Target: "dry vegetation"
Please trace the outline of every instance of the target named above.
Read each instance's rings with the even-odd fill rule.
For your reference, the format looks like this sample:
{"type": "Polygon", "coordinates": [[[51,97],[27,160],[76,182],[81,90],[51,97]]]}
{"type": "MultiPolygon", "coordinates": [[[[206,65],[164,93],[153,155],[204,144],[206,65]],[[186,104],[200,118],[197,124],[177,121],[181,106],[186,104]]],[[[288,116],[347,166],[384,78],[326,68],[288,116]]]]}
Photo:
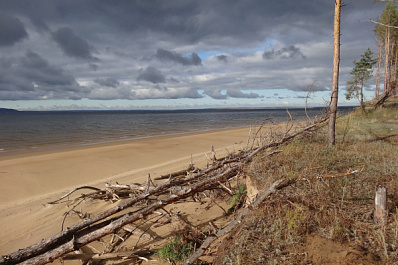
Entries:
{"type": "Polygon", "coordinates": [[[221,246],[216,264],[397,264],[398,260],[398,145],[398,111],[394,103],[387,108],[369,112],[365,115],[354,113],[338,120],[337,129],[337,145],[332,150],[327,147],[327,135],[326,128],[281,147],[282,152],[264,159],[259,155],[245,170],[246,175],[256,179],[260,186],[264,188],[277,179],[284,178],[301,180],[275,193],[237,229],[221,246]],[[373,217],[375,185],[379,183],[387,187],[388,197],[388,223],[384,228],[374,225],[373,217]],[[361,170],[356,174],[343,174],[354,170],[361,170]]]}

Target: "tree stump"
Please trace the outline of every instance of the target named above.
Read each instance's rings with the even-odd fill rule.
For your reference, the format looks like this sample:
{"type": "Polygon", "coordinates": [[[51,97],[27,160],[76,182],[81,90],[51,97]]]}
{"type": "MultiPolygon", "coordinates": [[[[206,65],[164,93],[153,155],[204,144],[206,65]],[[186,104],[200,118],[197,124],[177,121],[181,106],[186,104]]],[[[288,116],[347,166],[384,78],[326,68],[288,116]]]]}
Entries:
{"type": "Polygon", "coordinates": [[[386,187],[381,186],[383,185],[378,184],[376,187],[375,192],[375,203],[374,220],[375,224],[383,226],[387,224],[388,209],[387,208],[387,191],[386,187]]]}

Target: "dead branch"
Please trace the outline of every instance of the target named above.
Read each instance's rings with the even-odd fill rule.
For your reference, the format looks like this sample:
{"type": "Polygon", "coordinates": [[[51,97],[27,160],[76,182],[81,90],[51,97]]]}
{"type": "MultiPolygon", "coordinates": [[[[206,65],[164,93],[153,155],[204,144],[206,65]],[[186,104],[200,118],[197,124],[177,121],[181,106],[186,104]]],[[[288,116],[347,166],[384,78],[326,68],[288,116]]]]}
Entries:
{"type": "Polygon", "coordinates": [[[222,188],[228,192],[228,194],[232,195],[230,196],[234,195],[234,194],[231,189],[230,189],[220,182],[218,180],[218,183],[222,188]]]}
{"type": "Polygon", "coordinates": [[[101,191],[101,189],[95,187],[89,186],[83,186],[76,188],[72,190],[71,191],[64,195],[60,198],[54,201],[47,203],[48,204],[54,204],[58,203],[63,199],[67,197],[73,193],[78,190],[85,189],[89,189],[99,191],[101,191]]]}
{"type": "MultiPolygon", "coordinates": [[[[250,149],[253,149],[255,140],[257,139],[258,135],[265,125],[266,121],[271,120],[268,118],[266,119],[264,119],[255,133],[253,137],[252,142],[250,149]]],[[[249,132],[249,137],[247,145],[246,150],[249,150],[249,142],[251,134],[249,132]]],[[[251,128],[250,129],[251,131],[251,128]]]]}
{"type": "MultiPolygon", "coordinates": [[[[338,178],[350,176],[355,174],[363,172],[364,168],[363,166],[363,168],[359,170],[355,170],[353,171],[349,170],[349,171],[345,173],[333,174],[326,175],[320,176],[316,176],[316,179],[321,179],[319,180],[327,179],[338,178]]],[[[299,181],[308,181],[311,179],[307,178],[300,178],[296,180],[299,181]]]]}
{"type": "Polygon", "coordinates": [[[385,27],[398,29],[398,27],[396,26],[384,24],[380,22],[370,19],[366,19],[368,20],[361,20],[361,22],[372,22],[372,23],[380,25],[385,27]]]}
{"type": "Polygon", "coordinates": [[[160,176],[160,177],[155,178],[155,180],[171,179],[180,176],[185,176],[190,172],[194,171],[195,169],[194,165],[192,164],[191,163],[187,169],[182,170],[172,173],[160,176]]]}
{"type": "Polygon", "coordinates": [[[115,190],[122,189],[133,190],[144,191],[145,189],[145,187],[143,185],[135,183],[131,184],[120,184],[116,182],[116,184],[105,183],[106,188],[114,189],[115,190]]]}

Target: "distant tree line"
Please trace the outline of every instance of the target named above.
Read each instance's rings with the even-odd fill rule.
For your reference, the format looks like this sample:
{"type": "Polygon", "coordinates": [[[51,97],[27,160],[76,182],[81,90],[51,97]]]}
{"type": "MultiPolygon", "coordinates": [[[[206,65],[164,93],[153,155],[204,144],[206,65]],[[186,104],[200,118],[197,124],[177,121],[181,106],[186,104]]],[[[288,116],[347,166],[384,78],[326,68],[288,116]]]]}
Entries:
{"type": "Polygon", "coordinates": [[[398,84],[397,79],[398,50],[398,10],[395,1],[386,3],[385,8],[380,17],[375,23],[374,32],[376,37],[378,48],[378,53],[376,75],[376,81],[375,98],[378,98],[382,92],[380,88],[381,72],[382,66],[384,69],[384,93],[390,94],[395,91],[398,84]]]}

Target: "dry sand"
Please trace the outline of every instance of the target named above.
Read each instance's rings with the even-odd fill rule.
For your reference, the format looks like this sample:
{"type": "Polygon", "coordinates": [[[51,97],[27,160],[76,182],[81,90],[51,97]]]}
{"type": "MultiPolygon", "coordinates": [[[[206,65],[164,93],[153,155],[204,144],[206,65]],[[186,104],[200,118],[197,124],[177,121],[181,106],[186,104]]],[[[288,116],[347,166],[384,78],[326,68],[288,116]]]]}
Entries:
{"type": "MultiPolygon", "coordinates": [[[[161,175],[187,168],[191,161],[191,156],[196,166],[203,166],[206,162],[205,152],[209,154],[213,144],[218,157],[226,155],[227,151],[232,152],[245,147],[249,132],[249,128],[235,129],[215,131],[178,135],[148,138],[116,143],[77,147],[4,156],[0,156],[0,256],[31,245],[60,231],[63,218],[62,214],[67,210],[66,205],[59,205],[45,206],[45,203],[58,198],[73,188],[84,185],[90,185],[103,188],[105,182],[134,183],[132,182],[144,183],[149,172],[153,178],[161,175]]],[[[93,212],[98,212],[115,205],[109,202],[94,205],[93,212]]],[[[79,220],[70,218],[72,223],[79,220]]],[[[214,216],[215,213],[208,213],[214,216]]]]}

